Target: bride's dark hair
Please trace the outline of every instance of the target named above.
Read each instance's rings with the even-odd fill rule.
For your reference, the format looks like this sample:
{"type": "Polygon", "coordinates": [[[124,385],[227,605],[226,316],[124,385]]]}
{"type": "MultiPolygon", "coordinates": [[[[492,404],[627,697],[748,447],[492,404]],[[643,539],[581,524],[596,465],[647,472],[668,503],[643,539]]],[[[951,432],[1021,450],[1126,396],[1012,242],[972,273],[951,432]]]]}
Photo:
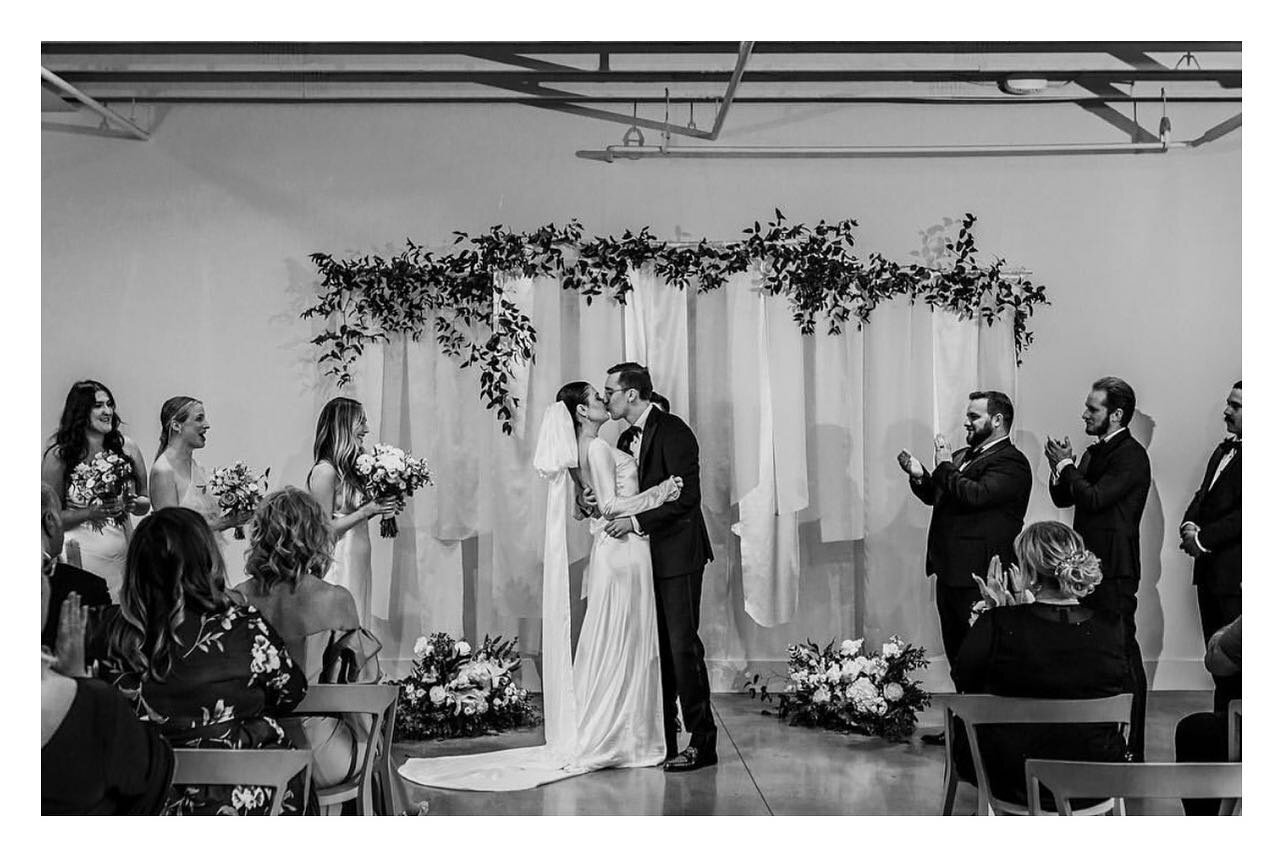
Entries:
{"type": "Polygon", "coordinates": [[[566,384],[559,390],[556,396],[556,401],[561,402],[565,405],[570,414],[576,434],[578,434],[581,424],[576,409],[578,405],[587,405],[589,401],[589,393],[591,386],[587,381],[574,381],[566,384]]]}

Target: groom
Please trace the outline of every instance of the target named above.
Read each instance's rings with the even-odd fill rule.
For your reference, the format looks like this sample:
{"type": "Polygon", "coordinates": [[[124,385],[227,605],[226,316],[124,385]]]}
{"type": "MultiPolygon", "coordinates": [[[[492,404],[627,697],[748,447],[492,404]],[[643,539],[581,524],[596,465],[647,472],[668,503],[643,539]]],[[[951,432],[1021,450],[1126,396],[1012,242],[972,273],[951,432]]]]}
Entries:
{"type": "Polygon", "coordinates": [[[666,749],[665,771],[688,771],[716,764],[716,734],[703,646],[698,633],[703,568],[713,557],[701,508],[698,444],[692,431],[682,420],[652,405],[653,386],[648,369],[636,363],[626,362],[610,367],[603,392],[610,417],[628,422],[617,446],[638,462],[640,490],[645,490],[675,475],[684,481],[679,497],[647,512],[609,522],[606,532],[617,538],[634,531],[649,537],[656,596],[666,749]],[[677,697],[681,702],[682,719],[691,737],[687,750],[677,753],[677,697]]]}

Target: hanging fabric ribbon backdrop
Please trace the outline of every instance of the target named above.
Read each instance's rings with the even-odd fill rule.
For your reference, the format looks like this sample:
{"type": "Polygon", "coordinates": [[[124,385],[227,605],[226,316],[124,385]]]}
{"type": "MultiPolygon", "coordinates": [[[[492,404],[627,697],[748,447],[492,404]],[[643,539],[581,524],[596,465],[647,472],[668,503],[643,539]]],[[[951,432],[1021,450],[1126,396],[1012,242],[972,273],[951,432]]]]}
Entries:
{"type": "MultiPolygon", "coordinates": [[[[910,495],[894,457],[902,447],[927,455],[936,431],[962,443],[960,423],[969,390],[995,388],[1014,395],[1018,352],[1032,340],[1026,324],[1033,305],[1047,303],[1043,290],[993,267],[976,267],[967,219],[949,252],[931,268],[897,267],[875,255],[849,288],[845,324],[832,324],[839,302],[826,297],[818,333],[807,330],[804,299],[779,286],[779,262],[766,253],[743,264],[722,258],[724,280],[711,282],[698,270],[685,290],[671,284],[673,258],[631,253],[632,265],[583,243],[551,265],[494,271],[462,301],[458,283],[474,275],[455,261],[454,295],[434,295],[421,251],[418,268],[405,261],[316,259],[329,287],[311,313],[331,321],[318,341],[327,371],[367,405],[373,438],[407,448],[429,460],[436,483],[412,499],[396,540],[375,539],[372,611],[394,675],[407,671],[415,637],[432,632],[517,635],[526,654],[541,653],[540,624],[548,485],[532,467],[538,420],[562,383],[583,379],[602,389],[609,365],[631,359],[649,367],[655,385],[700,439],[702,501],[716,559],[705,571],[701,628],[715,690],[739,690],[744,672],[777,669],[792,641],[861,635],[878,642],[895,632],[939,655],[941,648],[929,582],[922,570],[929,510],[910,495]],[[612,270],[584,276],[584,258],[612,270]],[[951,298],[931,301],[943,282],[951,298]]],[[[583,614],[580,586],[590,544],[587,528],[569,519],[567,541],[576,633],[583,614]]],[[[608,423],[602,436],[613,443],[619,427],[608,423]]]]}

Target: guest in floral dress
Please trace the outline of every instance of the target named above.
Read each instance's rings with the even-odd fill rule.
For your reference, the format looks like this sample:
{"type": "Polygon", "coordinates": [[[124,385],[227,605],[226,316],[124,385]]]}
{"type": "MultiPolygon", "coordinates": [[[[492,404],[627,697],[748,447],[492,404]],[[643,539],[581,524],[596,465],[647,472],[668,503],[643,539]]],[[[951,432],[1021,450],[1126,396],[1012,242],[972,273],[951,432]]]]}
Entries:
{"type": "MultiPolygon", "coordinates": [[[[140,524],[129,547],[119,615],[109,633],[109,676],[131,701],[140,717],[155,722],[174,747],[245,749],[293,747],[275,718],[293,710],[304,697],[308,683],[278,634],[253,607],[235,604],[224,590],[222,560],[211,530],[199,513],[176,507],[159,510],[140,524]]],[[[256,786],[212,786],[174,786],[164,811],[169,814],[267,814],[272,801],[271,790],[256,786]]],[[[282,813],[301,814],[306,803],[301,774],[286,787],[282,813]]]]}

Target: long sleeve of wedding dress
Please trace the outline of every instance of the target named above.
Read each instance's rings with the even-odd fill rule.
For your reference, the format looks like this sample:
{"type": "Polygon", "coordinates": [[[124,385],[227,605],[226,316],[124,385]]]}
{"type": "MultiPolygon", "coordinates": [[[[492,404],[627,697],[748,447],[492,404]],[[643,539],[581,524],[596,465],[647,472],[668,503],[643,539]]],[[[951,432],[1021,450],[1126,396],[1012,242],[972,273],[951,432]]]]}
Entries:
{"type": "Polygon", "coordinates": [[[592,481],[598,505],[603,517],[608,519],[633,515],[659,507],[665,501],[668,491],[667,481],[645,491],[629,496],[623,496],[619,493],[617,481],[617,465],[615,451],[603,440],[597,439],[589,446],[588,455],[592,481]]]}

